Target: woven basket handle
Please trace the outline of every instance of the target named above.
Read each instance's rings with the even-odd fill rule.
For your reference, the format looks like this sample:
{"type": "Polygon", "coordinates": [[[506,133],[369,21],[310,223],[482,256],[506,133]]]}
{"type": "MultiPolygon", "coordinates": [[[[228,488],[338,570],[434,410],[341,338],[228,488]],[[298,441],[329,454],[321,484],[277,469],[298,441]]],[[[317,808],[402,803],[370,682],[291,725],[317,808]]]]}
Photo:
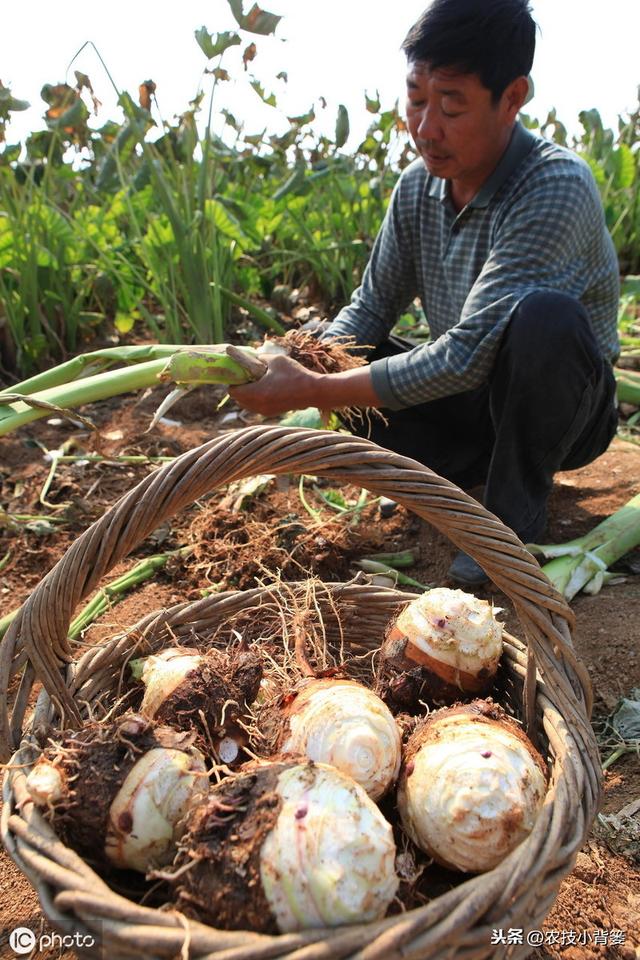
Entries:
{"type": "Polygon", "coordinates": [[[98,586],[103,577],[163,522],[201,496],[232,481],[262,473],[320,475],[339,482],[349,482],[399,502],[430,523],[481,564],[489,577],[513,602],[528,642],[530,658],[528,697],[532,705],[536,666],[550,693],[572,702],[575,718],[583,721],[589,710],[590,690],[587,674],[573,652],[570,633],[571,611],[511,530],[460,489],[417,462],[382,449],[371,441],[333,432],[276,426],[250,427],[212,440],[186,453],[146,477],[83,533],[30,595],[0,645],[0,748],[5,755],[19,739],[21,716],[8,717],[7,690],[11,675],[29,659],[18,703],[23,713],[26,700],[25,685],[30,689],[34,674],[43,684],[67,724],[80,724],[80,714],[66,686],[62,664],[73,659],[66,635],[77,604],[98,586]]]}

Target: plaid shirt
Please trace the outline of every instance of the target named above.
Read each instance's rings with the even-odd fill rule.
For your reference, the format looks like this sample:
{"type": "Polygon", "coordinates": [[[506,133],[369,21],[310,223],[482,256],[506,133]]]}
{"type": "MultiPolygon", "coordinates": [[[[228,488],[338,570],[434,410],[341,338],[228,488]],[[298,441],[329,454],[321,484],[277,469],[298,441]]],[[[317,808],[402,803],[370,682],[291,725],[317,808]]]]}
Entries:
{"type": "Polygon", "coordinates": [[[597,186],[587,165],[573,153],[530,132],[517,122],[508,147],[495,170],[473,199],[457,214],[449,199],[448,182],[428,174],[421,158],[405,169],[397,182],[361,284],[323,336],[353,336],[358,344],[378,346],[416,296],[421,299],[433,340],[406,353],[371,362],[373,386],[385,407],[399,409],[475,388],[488,379],[503,333],[515,308],[528,294],[538,291],[561,291],[578,299],[586,309],[604,356],[613,362],[619,353],[617,326],[619,279],[615,249],[606,228],[597,186]]]}

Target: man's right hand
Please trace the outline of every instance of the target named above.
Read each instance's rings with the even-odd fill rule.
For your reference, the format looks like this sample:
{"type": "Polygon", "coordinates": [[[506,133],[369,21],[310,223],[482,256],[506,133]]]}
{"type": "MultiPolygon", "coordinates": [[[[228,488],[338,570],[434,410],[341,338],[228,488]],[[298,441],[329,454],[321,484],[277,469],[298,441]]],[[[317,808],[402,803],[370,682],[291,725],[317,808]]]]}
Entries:
{"type": "Polygon", "coordinates": [[[245,409],[271,417],[277,416],[288,411],[314,406],[323,411],[348,407],[380,407],[380,401],[373,388],[370,369],[366,366],[331,374],[322,374],[309,370],[287,356],[265,354],[260,357],[267,363],[268,370],[260,380],[241,386],[229,388],[229,395],[245,409]]]}

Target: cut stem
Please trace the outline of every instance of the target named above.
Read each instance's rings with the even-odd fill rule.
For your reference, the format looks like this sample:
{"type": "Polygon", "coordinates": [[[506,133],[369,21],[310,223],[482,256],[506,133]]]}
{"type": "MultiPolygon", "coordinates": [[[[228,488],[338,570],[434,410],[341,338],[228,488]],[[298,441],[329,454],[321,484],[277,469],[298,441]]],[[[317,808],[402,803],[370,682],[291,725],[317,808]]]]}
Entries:
{"type": "Polygon", "coordinates": [[[609,566],[640,544],[640,493],[624,506],[602,522],[586,535],[563,544],[549,546],[533,544],[527,545],[532,553],[553,558],[541,568],[554,586],[569,600],[594,580],[604,580],[603,574],[609,566]]]}

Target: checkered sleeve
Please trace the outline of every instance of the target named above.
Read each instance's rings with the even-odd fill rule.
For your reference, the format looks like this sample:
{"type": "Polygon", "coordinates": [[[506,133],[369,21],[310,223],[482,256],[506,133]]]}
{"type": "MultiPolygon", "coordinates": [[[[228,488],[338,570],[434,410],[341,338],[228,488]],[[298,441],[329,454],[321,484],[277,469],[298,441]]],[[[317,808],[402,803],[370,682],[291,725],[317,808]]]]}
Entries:
{"type": "Polygon", "coordinates": [[[579,298],[583,291],[584,278],[583,263],[589,257],[593,237],[602,235],[604,220],[596,185],[587,169],[574,165],[532,178],[515,194],[495,225],[489,255],[467,297],[458,323],[430,343],[415,348],[408,353],[374,361],[371,366],[374,388],[390,409],[399,409],[475,388],[486,380],[492,368],[501,338],[515,308],[528,294],[538,291],[558,291],[579,298]]]}
{"type": "Polygon", "coordinates": [[[417,199],[414,185],[402,175],[395,186],[360,286],[354,291],[349,304],[342,309],[323,335],[323,339],[327,337],[353,337],[358,344],[375,347],[385,339],[401,314],[417,293],[414,245],[411,237],[415,215],[411,210],[417,199]]]}

